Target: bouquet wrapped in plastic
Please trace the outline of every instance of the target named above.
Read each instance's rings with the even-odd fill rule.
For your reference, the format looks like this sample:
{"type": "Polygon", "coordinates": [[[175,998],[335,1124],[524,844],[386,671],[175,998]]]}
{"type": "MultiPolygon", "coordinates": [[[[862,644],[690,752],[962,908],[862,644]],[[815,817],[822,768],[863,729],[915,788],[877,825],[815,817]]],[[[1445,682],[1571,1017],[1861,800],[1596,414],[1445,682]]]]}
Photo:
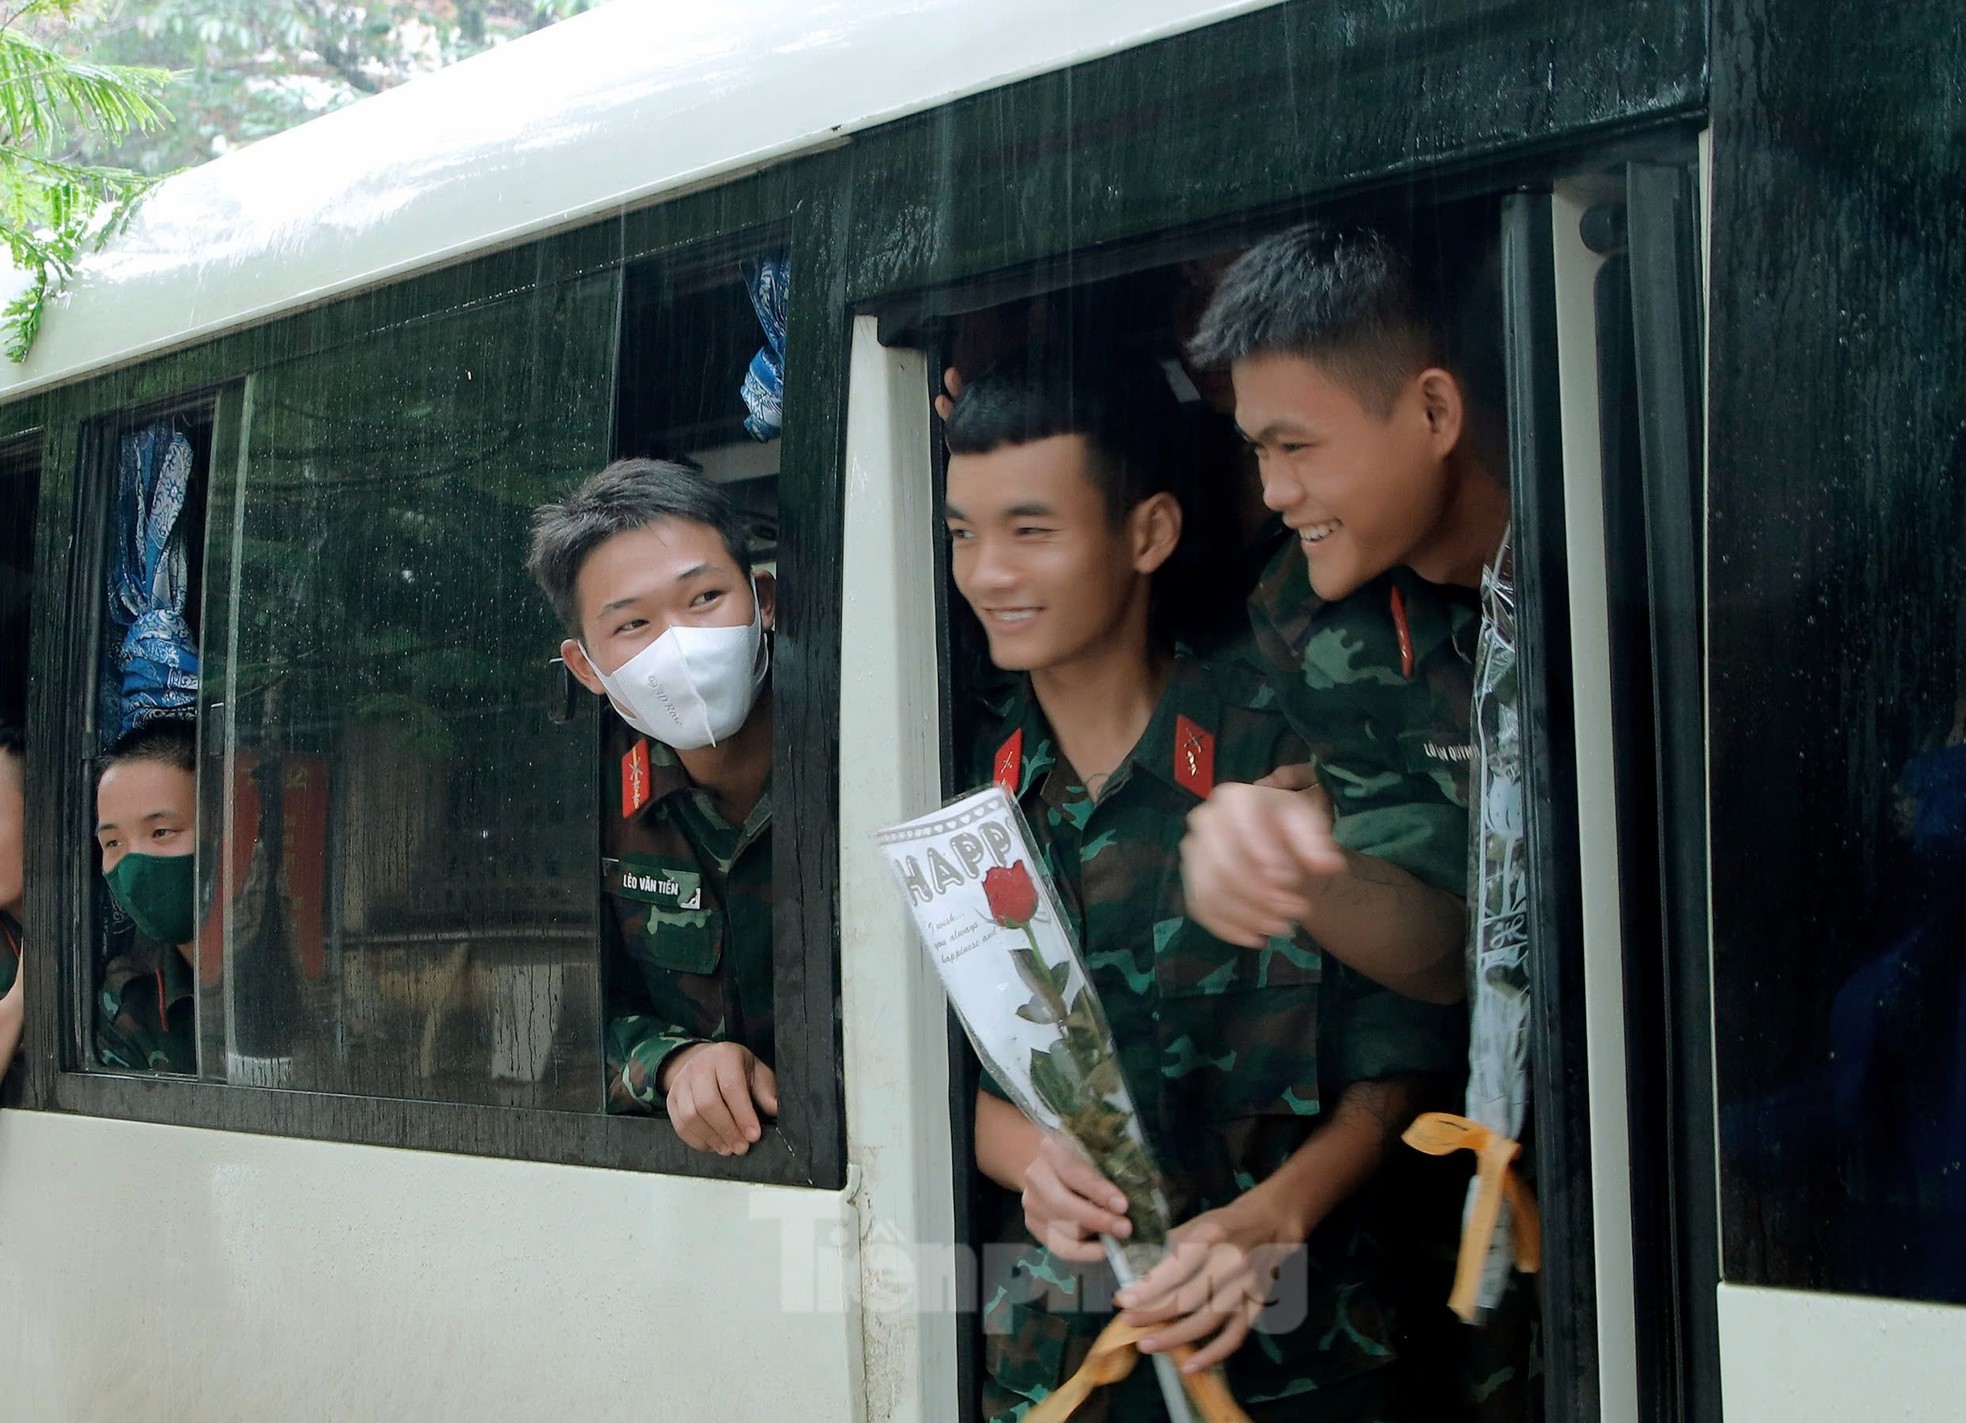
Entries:
{"type": "MultiPolygon", "coordinates": [[[[1163,1258],[1171,1223],[1163,1177],[1152,1157],[1105,1017],[1020,810],[1002,789],[993,785],[916,819],[880,832],[878,838],[953,1007],[987,1071],[1028,1118],[1072,1141],[1127,1197],[1133,1232],[1125,1241],[1104,1237],[1107,1254],[1122,1285],[1130,1283],[1163,1258]]],[[[1178,1377],[1166,1357],[1155,1358],[1173,1419],[1191,1419],[1178,1377]]],[[[1190,1381],[1227,1397],[1218,1372],[1190,1381]]]]}

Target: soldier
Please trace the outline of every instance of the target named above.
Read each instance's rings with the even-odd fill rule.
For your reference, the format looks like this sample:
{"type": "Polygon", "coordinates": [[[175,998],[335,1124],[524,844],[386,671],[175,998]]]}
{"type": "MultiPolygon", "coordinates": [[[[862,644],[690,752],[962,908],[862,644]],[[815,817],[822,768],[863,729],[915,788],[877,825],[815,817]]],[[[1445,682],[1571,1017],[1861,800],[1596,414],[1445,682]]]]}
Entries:
{"type": "MultiPolygon", "coordinates": [[[[1456,331],[1389,240],[1377,231],[1307,224],[1258,243],[1226,272],[1188,349],[1197,364],[1230,370],[1238,425],[1256,451],[1265,500],[1297,535],[1267,570],[1250,604],[1257,640],[1291,722],[1311,739],[1332,810],[1263,787],[1229,786],[1192,816],[1182,856],[1192,914],[1224,938],[1253,947],[1292,922],[1313,926],[1334,884],[1303,847],[1335,837],[1473,899],[1465,968],[1474,990],[1467,1115],[1487,1131],[1519,1141],[1528,1127],[1528,932],[1509,500],[1492,349],[1465,320],[1456,331]],[[1332,719],[1331,688],[1344,688],[1355,717],[1332,719]],[[1469,856],[1469,804],[1482,808],[1469,856]]],[[[1530,1298],[1518,1289],[1500,1324],[1472,1345],[1495,1361],[1478,1365],[1474,1393],[1496,1405],[1527,1380],[1530,1298]]],[[[1478,1280],[1463,1274],[1453,1291],[1457,1309],[1471,1318],[1502,1303],[1510,1258],[1506,1218],[1478,1280]]],[[[1512,1402],[1491,1416],[1522,1416],[1512,1402]]]]}
{"type": "Polygon", "coordinates": [[[23,948],[21,923],[24,899],[24,736],[14,727],[0,727],[0,1078],[4,1078],[20,1042],[23,1014],[23,999],[19,973],[23,948]]]}
{"type": "MultiPolygon", "coordinates": [[[[1426,1005],[1372,985],[1302,937],[1273,939],[1257,957],[1211,936],[1185,916],[1177,853],[1184,818],[1220,781],[1259,778],[1304,756],[1259,677],[1230,654],[1206,660],[1171,647],[1168,627],[1179,593],[1157,581],[1181,543],[1183,509],[1172,488],[1174,402],[1157,372],[1041,350],[1000,366],[961,391],[949,419],[947,517],[956,585],[983,625],[993,663],[1018,675],[980,747],[979,765],[1019,799],[1076,926],[1151,1147],[1168,1178],[1176,1227],[1168,1260],[1114,1301],[1097,1234],[1128,1235],[1124,1195],[1078,1156],[1025,1119],[987,1082],[977,1101],[976,1154],[983,1173],[1022,1196],[1024,1221],[1037,1242],[986,1306],[987,1416],[1012,1420],[1063,1382],[1119,1304],[1130,1323],[1158,1326],[1139,1346],[1147,1353],[1197,1345],[1185,1368],[1199,1371],[1226,1360],[1231,1387],[1255,1418],[1362,1420],[1394,1417],[1392,1325],[1375,1295],[1375,1247],[1348,1203],[1409,1113],[1410,1076],[1454,1070],[1459,1010],[1426,1005]],[[1295,1246],[1274,1331],[1251,1334],[1279,1260],[1295,1246]]],[[[1165,1416],[1151,1370],[1100,1396],[1114,1419],[1165,1416]]]]}
{"type": "Polygon", "coordinates": [[[109,894],[139,932],[129,949],[105,964],[97,1000],[97,1053],[106,1065],[134,1071],[197,1073],[192,948],[195,933],[196,737],[194,723],[181,717],[157,717],[120,736],[103,757],[98,774],[96,838],[109,894]]]}
{"type": "Polygon", "coordinates": [[[609,1111],[665,1111],[678,1135],[695,1149],[742,1156],[762,1135],[761,1117],[778,1113],[773,1044],[770,794],[772,711],[768,669],[776,583],[770,572],[753,570],[740,517],[714,483],[681,465],[639,458],[614,462],[564,499],[536,511],[529,567],[569,632],[560,650],[575,678],[611,704],[606,754],[615,793],[603,808],[606,855],[601,870],[610,908],[603,962],[609,1111]]]}

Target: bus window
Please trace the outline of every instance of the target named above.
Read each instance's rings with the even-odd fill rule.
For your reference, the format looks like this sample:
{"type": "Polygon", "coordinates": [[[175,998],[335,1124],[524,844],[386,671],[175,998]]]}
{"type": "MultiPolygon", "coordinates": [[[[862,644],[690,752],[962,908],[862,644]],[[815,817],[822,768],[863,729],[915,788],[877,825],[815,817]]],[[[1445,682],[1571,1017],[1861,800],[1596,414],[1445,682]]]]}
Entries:
{"type": "Polygon", "coordinates": [[[1881,512],[1855,521],[1838,501],[1853,496],[1826,479],[1798,509],[1795,537],[1752,548],[1737,537],[1715,577],[1733,597],[1717,599],[1715,727],[1756,729],[1714,735],[1718,798],[1757,847],[1736,872],[1768,912],[1733,917],[1714,937],[1714,978],[1723,1244],[1729,1276],[1767,1285],[1966,1303],[1966,958],[1966,596],[1960,552],[1966,541],[1966,425],[1955,425],[1951,444],[1864,491],[1881,512]],[[1777,747],[1791,769],[1806,747],[1797,797],[1816,813],[1768,815],[1759,787],[1776,774],[1777,747]],[[1759,708],[1755,722],[1720,720],[1720,709],[1759,708]],[[1811,583],[1787,573],[1785,559],[1812,567],[1811,583]]]}
{"type": "Polygon", "coordinates": [[[779,251],[748,249],[637,263],[626,272],[615,465],[541,514],[535,528],[534,567],[563,612],[568,666],[590,691],[606,693],[600,735],[603,1026],[609,1111],[664,1115],[686,1146],[723,1155],[745,1155],[778,1113],[773,935],[771,638],[776,619],[776,507],[788,265],[779,251]]]}
{"type": "MultiPolygon", "coordinates": [[[[1257,460],[1238,430],[1238,392],[1222,370],[1194,360],[1189,345],[1223,271],[1262,231],[1144,259],[1129,271],[967,310],[957,292],[918,339],[945,354],[959,392],[945,421],[952,704],[954,792],[1009,772],[1075,924],[1179,1219],[1218,1209],[1278,1170],[1354,1100],[1399,1117],[1464,1109],[1468,1010],[1383,988],[1306,937],[1301,962],[1267,949],[1259,986],[1247,952],[1212,939],[1185,915],[1176,845],[1184,818],[1201,800],[1192,766],[1143,763],[1176,707],[1210,738],[1211,778],[1252,781],[1284,765],[1252,759],[1287,746],[1297,761],[1345,718],[1418,715],[1413,697],[1391,706],[1379,686],[1447,692],[1459,705],[1430,711],[1446,729],[1385,776],[1398,796],[1339,785],[1339,839],[1417,882],[1412,891],[1443,909],[1436,935],[1457,981],[1468,862],[1467,721],[1478,609],[1475,590],[1396,584],[1427,629],[1419,670],[1391,665],[1317,684],[1309,666],[1249,644],[1252,588],[1274,589],[1277,625],[1312,602],[1301,552],[1267,508],[1257,460]],[[1078,531],[1049,440],[1007,432],[1063,426],[1137,480],[1155,461],[1100,425],[1112,397],[1091,371],[1166,390],[1118,397],[1124,421],[1166,427],[1162,475],[1185,516],[1175,551],[1155,573],[1168,670],[1119,769],[1067,764],[1068,729],[1045,697],[1046,656],[1113,656],[1072,622],[1051,617],[1070,563],[1019,562],[1018,538],[1097,547],[1078,531]],[[1288,1094],[1233,1065],[1277,1047],[1266,1031],[1303,1047],[1288,1094]],[[1014,634],[971,613],[993,591],[1017,602],[1014,634]],[[1207,973],[1160,948],[1191,932],[1202,950],[1207,973]],[[1357,1068],[1364,1043],[1389,1055],[1357,1068]]],[[[1468,1168],[1391,1147],[1371,1183],[1326,1216],[1277,1297],[1291,1302],[1226,1365],[1237,1397],[1263,1401],[1313,1380],[1402,1396],[1416,1417],[1482,1416],[1528,1416],[1534,1290],[1512,1286],[1477,1337],[1446,1309],[1468,1168]],[[1331,1342],[1347,1334],[1377,1359],[1410,1361],[1375,1377],[1331,1342]]],[[[976,1066],[968,1051],[958,1110],[974,1109],[975,1166],[959,1214],[980,1257],[982,1416],[998,1417],[1060,1385],[1108,1314],[1044,1300],[1110,1298],[1111,1277],[1034,1255],[1002,1103],[974,1093],[976,1066]]],[[[1478,200],[1381,218],[1465,409],[1457,468],[1506,471],[1497,205],[1478,200]]],[[[1148,1408],[1156,1386],[1144,1369],[1112,1408],[1148,1408]]],[[[1385,588],[1367,579],[1372,614],[1392,628],[1385,588]]]]}
{"type": "Polygon", "coordinates": [[[117,417],[98,426],[96,447],[111,491],[97,682],[94,835],[97,858],[97,950],[90,974],[93,1059],[107,1069],[195,1075],[199,1067],[194,961],[198,805],[196,716],[202,623],[203,547],[216,415],[214,401],[117,417]]]}
{"type": "Polygon", "coordinates": [[[406,322],[254,373],[242,393],[235,450],[212,489],[202,685],[201,867],[211,905],[199,943],[204,1074],[232,1082],[371,1096],[591,1111],[601,1104],[589,845],[593,844],[592,763],[554,717],[564,701],[545,664],[556,641],[551,613],[524,572],[530,510],[605,458],[613,352],[592,334],[611,327],[617,288],[611,273],[543,287],[445,315],[406,322]]]}

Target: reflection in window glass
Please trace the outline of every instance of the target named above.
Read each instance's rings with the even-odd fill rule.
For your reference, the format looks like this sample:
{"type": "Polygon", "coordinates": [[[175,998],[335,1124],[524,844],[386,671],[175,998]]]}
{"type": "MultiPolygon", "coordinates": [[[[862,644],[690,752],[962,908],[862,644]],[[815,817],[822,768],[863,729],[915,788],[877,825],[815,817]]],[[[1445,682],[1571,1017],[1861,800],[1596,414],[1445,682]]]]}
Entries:
{"type": "Polygon", "coordinates": [[[1813,509],[1806,527],[1820,580],[1793,600],[1765,593],[1792,584],[1784,565],[1798,550],[1783,538],[1731,549],[1723,578],[1757,594],[1723,606],[1715,643],[1750,635],[1761,656],[1717,675],[1716,715],[1755,729],[1751,741],[1716,739],[1717,825],[1745,831],[1746,820],[1718,818],[1745,803],[1757,806],[1752,857],[1716,844],[1716,870],[1734,903],[1754,903],[1752,924],[1716,914],[1715,998],[1726,1269],[1731,1279],[1966,1303],[1966,712],[1966,594],[1959,554],[1966,515],[1966,429],[1949,452],[1876,497],[1903,502],[1897,518],[1813,509]],[[1804,756],[1794,810],[1768,815],[1765,790],[1804,756]]]}
{"type": "Polygon", "coordinates": [[[531,507],[605,458],[610,417],[616,284],[610,275],[537,290],[443,318],[413,322],[255,375],[245,395],[238,463],[214,492],[211,518],[203,770],[205,879],[218,904],[199,946],[205,1073],[235,1082],[446,1101],[597,1110],[601,1103],[594,940],[592,764],[575,729],[556,723],[562,693],[544,665],[554,640],[549,614],[524,577],[526,527],[531,507]]]}

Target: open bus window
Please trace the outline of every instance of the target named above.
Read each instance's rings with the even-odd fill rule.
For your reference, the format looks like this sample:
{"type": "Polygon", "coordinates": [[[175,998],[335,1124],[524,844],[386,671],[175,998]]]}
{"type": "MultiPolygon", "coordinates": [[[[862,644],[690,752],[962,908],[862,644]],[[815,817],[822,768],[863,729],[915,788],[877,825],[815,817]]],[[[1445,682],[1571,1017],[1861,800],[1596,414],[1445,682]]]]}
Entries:
{"type": "Polygon", "coordinates": [[[609,1111],[666,1114],[682,1141],[699,1150],[746,1152],[776,1113],[771,764],[773,737],[770,642],[776,617],[776,502],[788,264],[777,252],[723,251],[637,264],[626,271],[616,462],[536,524],[535,564],[567,621],[566,662],[587,690],[605,694],[599,743],[603,1022],[609,1111]]]}
{"type": "Polygon", "coordinates": [[[96,953],[90,974],[94,1060],[110,1069],[195,1075],[199,1068],[194,981],[198,799],[196,769],[203,542],[216,408],[207,402],[128,416],[99,425],[99,449],[112,490],[97,679],[94,835],[98,870],[96,953]]]}
{"type": "MultiPolygon", "coordinates": [[[[956,369],[963,390],[946,425],[953,703],[955,789],[1009,775],[1076,928],[1178,1220],[1223,1208],[1284,1167],[1353,1093],[1407,1119],[1424,1110],[1462,1111],[1467,1009],[1417,1001],[1375,984],[1306,936],[1302,974],[1268,948],[1260,984],[1249,954],[1212,938],[1183,903],[1177,845],[1201,777],[1251,781],[1330,746],[1325,727],[1363,717],[1419,754],[1382,775],[1383,800],[1337,791],[1340,839],[1434,891],[1458,927],[1468,861],[1467,749],[1476,593],[1395,584],[1431,628],[1420,668],[1401,671],[1397,643],[1345,643],[1344,660],[1311,665],[1311,651],[1247,646],[1252,585],[1293,590],[1275,618],[1305,621],[1314,602],[1300,549],[1266,512],[1256,463],[1237,429],[1236,391],[1221,371],[1193,365],[1186,350],[1222,270],[1256,234],[1235,234],[1109,275],[965,310],[958,292],[920,338],[956,369]],[[1140,681],[1154,708],[1116,771],[1069,764],[1066,678],[1040,679],[1063,657],[1099,658],[1122,675],[1101,689],[1120,698],[1128,656],[1050,611],[1074,604],[1067,555],[1021,556],[1017,539],[1098,548],[1071,497],[1089,481],[1111,500],[1097,466],[1153,467],[1099,412],[1110,403],[1159,428],[1155,403],[1175,406],[1157,477],[1116,520],[1147,509],[1149,488],[1173,491],[1185,517],[1175,552],[1154,573],[1166,646],[1138,648],[1137,666],[1165,665],[1165,682],[1140,681]],[[1248,1066],[1273,1049],[1298,1086],[1259,1092],[1248,1066]],[[1175,707],[1209,748],[1211,773],[1182,762],[1175,707]],[[1167,390],[1137,402],[1082,384],[1106,373],[1167,390]],[[996,599],[1037,606],[987,630],[968,609],[996,599]],[[1062,426],[1095,452],[1089,459],[1048,438],[1062,426]],[[1383,686],[1439,691],[1444,708],[1383,686]],[[1058,473],[1078,458],[1083,480],[1058,473]]],[[[1444,1304],[1466,1173],[1389,1153],[1387,1169],[1319,1224],[1282,1288],[1293,1309],[1231,1355],[1227,1373],[1240,1398],[1267,1398],[1347,1370],[1330,1341],[1345,1334],[1390,1359],[1398,1316],[1411,1373],[1379,1375],[1374,1387],[1408,1392],[1415,1416],[1465,1417],[1471,1369],[1527,1371],[1528,1292],[1517,1292],[1483,1342],[1496,1355],[1477,1363],[1444,1304]]],[[[1038,1258],[1013,1178],[986,1174],[1015,1160],[1002,1103],[979,1095],[967,1231],[981,1255],[983,1414],[997,1417],[1056,1387],[1108,1317],[1040,1300],[1111,1298],[1103,1262],[1078,1279],[1058,1256],[1038,1258]]],[[[1385,223],[1386,237],[1412,267],[1415,297],[1468,408],[1458,465],[1503,476],[1496,205],[1481,199],[1385,223]]],[[[1492,1416],[1518,1416],[1528,1403],[1513,1386],[1489,1399],[1492,1416]]],[[[1386,588],[1374,576],[1361,591],[1391,634],[1386,588]]],[[[1441,930],[1458,978],[1459,928],[1441,930]]],[[[1136,1406],[1155,1391],[1143,1370],[1136,1406]]],[[[1084,602],[1104,596],[1087,577],[1084,602]]]]}

